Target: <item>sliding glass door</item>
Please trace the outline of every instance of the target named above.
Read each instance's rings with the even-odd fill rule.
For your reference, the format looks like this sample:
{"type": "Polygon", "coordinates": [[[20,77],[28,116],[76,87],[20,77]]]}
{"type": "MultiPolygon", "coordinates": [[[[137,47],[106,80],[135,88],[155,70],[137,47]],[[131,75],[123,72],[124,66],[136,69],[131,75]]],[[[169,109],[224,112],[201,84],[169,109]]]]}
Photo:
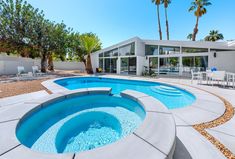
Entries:
{"type": "Polygon", "coordinates": [[[104,67],[105,74],[106,73],[117,73],[117,58],[105,58],[104,67]]]}
{"type": "Polygon", "coordinates": [[[110,67],[110,73],[117,73],[117,58],[111,58],[110,67]]]}
{"type": "Polygon", "coordinates": [[[121,58],[121,74],[131,74],[136,75],[136,57],[124,57],[126,58],[121,58]]]}
{"type": "Polygon", "coordinates": [[[150,57],[149,60],[149,73],[158,73],[158,57],[150,57]]]}

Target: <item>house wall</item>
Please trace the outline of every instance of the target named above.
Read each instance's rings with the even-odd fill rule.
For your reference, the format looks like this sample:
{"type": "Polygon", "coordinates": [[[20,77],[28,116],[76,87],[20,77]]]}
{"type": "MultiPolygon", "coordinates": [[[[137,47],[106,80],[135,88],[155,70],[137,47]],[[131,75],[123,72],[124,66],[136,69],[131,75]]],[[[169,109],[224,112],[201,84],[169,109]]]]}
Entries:
{"type": "Polygon", "coordinates": [[[214,57],[214,52],[211,52],[209,55],[209,67],[212,68],[210,67],[215,67],[219,70],[224,70],[226,71],[235,73],[235,51],[227,51],[223,52],[216,52],[216,57],[214,57]]]}
{"type": "Polygon", "coordinates": [[[94,72],[96,72],[96,68],[100,67],[99,66],[99,54],[97,53],[93,54],[91,54],[91,60],[93,71],[94,72]]]}
{"type": "MultiPolygon", "coordinates": [[[[150,45],[171,46],[175,46],[180,47],[180,53],[176,54],[158,55],[159,58],[170,57],[178,57],[179,59],[180,68],[179,75],[183,75],[184,72],[182,62],[182,58],[184,57],[201,56],[208,56],[208,66],[209,68],[213,67],[217,67],[219,70],[223,70],[231,72],[235,72],[235,61],[234,63],[235,57],[235,47],[234,43],[222,42],[215,42],[195,41],[197,42],[189,41],[168,41],[164,40],[160,41],[156,40],[143,40],[137,37],[130,39],[112,46],[104,49],[92,54],[93,58],[93,68],[98,67],[99,63],[99,56],[98,58],[99,53],[111,50],[115,48],[118,48],[125,45],[130,43],[135,42],[135,55],[137,58],[137,75],[141,75],[144,70],[144,66],[149,66],[149,57],[152,57],[150,56],[146,57],[145,54],[145,45],[150,45]],[[195,48],[207,48],[208,51],[199,53],[191,53],[183,54],[182,52],[182,48],[184,47],[195,48]],[[222,52],[217,52],[217,56],[218,57],[214,58],[214,53],[213,51],[214,49],[219,50],[229,50],[227,51],[222,52]]],[[[117,66],[117,74],[120,74],[120,57],[118,57],[117,66]]]]}
{"type": "MultiPolygon", "coordinates": [[[[32,72],[32,66],[34,66],[35,65],[40,67],[41,65],[40,59],[34,59],[18,57],[8,56],[4,55],[0,55],[0,75],[4,75],[17,74],[17,66],[24,66],[26,72],[32,72]]],[[[54,61],[54,68],[58,70],[85,70],[84,64],[80,62],[62,62],[54,61]]]]}

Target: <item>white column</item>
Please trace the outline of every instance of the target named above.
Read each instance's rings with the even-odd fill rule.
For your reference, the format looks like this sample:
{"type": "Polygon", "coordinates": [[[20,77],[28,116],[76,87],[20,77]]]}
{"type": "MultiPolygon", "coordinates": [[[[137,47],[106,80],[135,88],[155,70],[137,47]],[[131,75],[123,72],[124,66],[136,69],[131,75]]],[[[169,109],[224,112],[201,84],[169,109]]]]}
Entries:
{"type": "Polygon", "coordinates": [[[121,59],[122,58],[118,57],[117,62],[117,74],[120,74],[121,72],[121,59]]]}
{"type": "Polygon", "coordinates": [[[137,58],[136,61],[137,59],[136,64],[136,75],[141,76],[142,75],[144,63],[145,57],[139,56],[135,57],[137,58]]]}
{"type": "Polygon", "coordinates": [[[182,76],[183,72],[183,68],[182,55],[182,46],[180,46],[180,50],[179,63],[179,75],[182,76]]]}
{"type": "Polygon", "coordinates": [[[182,55],[180,55],[179,58],[179,75],[182,76],[183,72],[183,68],[182,55]]]}

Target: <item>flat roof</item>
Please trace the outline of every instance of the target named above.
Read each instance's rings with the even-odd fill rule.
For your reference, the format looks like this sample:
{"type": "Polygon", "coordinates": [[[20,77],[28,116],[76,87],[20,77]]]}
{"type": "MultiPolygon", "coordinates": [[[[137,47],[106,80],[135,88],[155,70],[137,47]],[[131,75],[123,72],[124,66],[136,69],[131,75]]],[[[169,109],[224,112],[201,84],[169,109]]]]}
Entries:
{"type": "Polygon", "coordinates": [[[138,37],[134,37],[127,40],[120,42],[116,44],[93,53],[94,54],[112,50],[119,47],[126,45],[133,42],[138,42],[142,43],[146,45],[155,45],[170,46],[189,47],[201,48],[220,49],[231,50],[235,50],[235,41],[231,41],[225,42],[227,41],[222,42],[218,42],[200,41],[189,41],[171,40],[154,40],[142,39],[138,37]]]}

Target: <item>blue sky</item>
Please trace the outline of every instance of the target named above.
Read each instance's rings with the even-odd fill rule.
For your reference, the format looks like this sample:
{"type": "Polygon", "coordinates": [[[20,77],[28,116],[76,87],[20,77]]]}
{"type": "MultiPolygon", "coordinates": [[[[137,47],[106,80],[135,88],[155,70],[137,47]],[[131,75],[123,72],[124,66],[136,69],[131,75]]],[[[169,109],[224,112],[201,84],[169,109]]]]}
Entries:
{"type": "MultiPolygon", "coordinates": [[[[110,0],[36,0],[26,0],[35,7],[44,11],[46,18],[58,22],[64,21],[66,25],[81,33],[88,32],[94,32],[99,36],[103,44],[103,48],[121,41],[137,36],[144,39],[159,39],[158,32],[156,11],[156,7],[151,2],[151,0],[118,0],[114,1],[110,0]]],[[[235,39],[235,0],[210,0],[214,4],[208,7],[208,13],[200,19],[199,28],[198,40],[203,39],[208,34],[210,30],[215,29],[224,34],[225,40],[235,39]]],[[[188,12],[191,0],[172,0],[172,4],[170,5],[168,10],[170,29],[170,40],[186,40],[187,35],[192,32],[196,19],[193,14],[188,12]]],[[[161,18],[163,37],[166,40],[164,11],[162,5],[161,14],[161,18]]]]}

